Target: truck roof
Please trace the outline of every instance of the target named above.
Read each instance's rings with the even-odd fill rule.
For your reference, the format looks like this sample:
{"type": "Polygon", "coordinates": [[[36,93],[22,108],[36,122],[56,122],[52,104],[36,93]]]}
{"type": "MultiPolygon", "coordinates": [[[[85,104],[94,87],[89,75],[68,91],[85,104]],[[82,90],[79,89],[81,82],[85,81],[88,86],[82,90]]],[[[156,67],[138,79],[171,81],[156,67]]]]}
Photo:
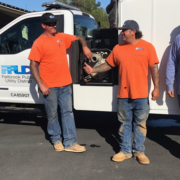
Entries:
{"type": "Polygon", "coordinates": [[[41,6],[46,8],[46,10],[57,9],[64,9],[73,10],[82,11],[80,9],[66,4],[59,2],[46,2],[42,4],[43,5],[41,6]]]}

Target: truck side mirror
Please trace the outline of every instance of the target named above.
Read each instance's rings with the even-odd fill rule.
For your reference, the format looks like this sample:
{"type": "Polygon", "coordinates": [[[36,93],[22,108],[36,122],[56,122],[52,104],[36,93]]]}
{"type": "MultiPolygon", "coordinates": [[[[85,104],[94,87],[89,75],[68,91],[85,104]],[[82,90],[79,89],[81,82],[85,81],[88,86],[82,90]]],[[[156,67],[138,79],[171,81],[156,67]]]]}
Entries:
{"type": "Polygon", "coordinates": [[[111,0],[111,3],[106,7],[106,11],[109,15],[108,17],[110,25],[110,28],[116,28],[118,25],[118,0],[111,0]]]}

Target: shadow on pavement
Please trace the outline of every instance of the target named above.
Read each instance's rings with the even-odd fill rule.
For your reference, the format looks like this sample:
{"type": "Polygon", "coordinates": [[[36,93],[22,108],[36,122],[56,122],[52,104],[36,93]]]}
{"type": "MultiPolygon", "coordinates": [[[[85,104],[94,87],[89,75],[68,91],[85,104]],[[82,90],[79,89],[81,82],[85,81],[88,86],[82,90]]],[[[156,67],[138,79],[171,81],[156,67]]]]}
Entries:
{"type": "MultiPolygon", "coordinates": [[[[78,128],[87,128],[87,129],[91,128],[96,129],[96,130],[99,134],[101,136],[105,139],[107,143],[111,145],[115,153],[118,153],[120,150],[119,143],[120,141],[118,133],[118,130],[120,126],[116,113],[98,112],[81,112],[79,118],[79,112],[75,112],[76,122],[77,129],[78,128]]],[[[180,121],[179,116],[169,115],[155,115],[151,114],[148,119],[148,122],[150,121],[155,124],[158,126],[147,126],[147,138],[155,142],[166,149],[174,156],[178,158],[180,158],[180,144],[177,142],[171,139],[168,135],[180,135],[180,121]],[[162,125],[158,124],[157,125],[157,120],[161,120],[162,125]],[[169,120],[173,120],[177,123],[169,123],[169,120]]]]}
{"type": "MultiPolygon", "coordinates": [[[[95,129],[101,137],[103,137],[107,143],[111,145],[115,153],[119,153],[119,146],[120,138],[119,140],[118,130],[120,126],[119,122],[118,122],[116,113],[101,112],[79,111],[74,111],[75,120],[77,128],[88,129],[95,129]]],[[[147,138],[157,143],[161,146],[168,150],[171,154],[177,158],[180,158],[180,144],[172,139],[167,135],[180,135],[180,120],[179,116],[165,115],[150,115],[147,124],[147,138]],[[171,120],[176,124],[169,124],[169,120],[171,120]],[[161,119],[161,125],[156,124],[161,119]]],[[[45,135],[45,139],[51,143],[49,136],[47,132],[47,118],[39,118],[32,114],[0,114],[0,124],[2,123],[13,124],[33,126],[39,126],[43,131],[45,135]]],[[[90,147],[94,148],[98,148],[100,146],[95,144],[91,144],[90,147]]]]}
{"type": "MultiPolygon", "coordinates": [[[[161,146],[168,150],[173,156],[180,159],[180,144],[177,142],[171,139],[168,135],[180,135],[180,121],[179,116],[161,115],[150,115],[149,120],[147,121],[151,121],[151,126],[148,126],[147,137],[148,138],[153,141],[157,143],[161,146]],[[160,119],[161,121],[159,125],[157,124],[160,119]],[[171,120],[171,123],[168,122],[171,120]],[[173,122],[175,123],[172,123],[173,122]]],[[[148,122],[147,124],[149,124],[148,122]]]]}
{"type": "Polygon", "coordinates": [[[118,130],[120,125],[117,119],[117,117],[116,113],[108,112],[96,112],[84,111],[80,112],[78,111],[74,111],[75,119],[77,128],[90,129],[95,129],[101,137],[103,137],[107,143],[111,145],[115,153],[119,152],[119,139],[118,130]]]}
{"type": "Polygon", "coordinates": [[[51,144],[49,136],[47,132],[47,119],[45,118],[39,118],[34,114],[30,114],[14,113],[1,113],[0,116],[0,125],[1,123],[10,124],[14,124],[30,126],[40,126],[43,131],[44,131],[45,139],[49,141],[51,144]]]}

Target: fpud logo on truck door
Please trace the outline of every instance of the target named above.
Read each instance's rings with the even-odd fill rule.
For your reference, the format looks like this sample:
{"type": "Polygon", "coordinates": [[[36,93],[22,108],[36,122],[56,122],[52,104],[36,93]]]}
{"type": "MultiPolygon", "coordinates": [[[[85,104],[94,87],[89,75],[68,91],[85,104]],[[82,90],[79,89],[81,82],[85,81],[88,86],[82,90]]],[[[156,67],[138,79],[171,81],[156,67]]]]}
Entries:
{"type": "Polygon", "coordinates": [[[21,70],[19,72],[18,70],[18,66],[16,65],[2,65],[1,68],[1,73],[4,74],[12,74],[13,71],[15,75],[16,74],[31,74],[30,70],[30,66],[21,66],[21,70]]]}

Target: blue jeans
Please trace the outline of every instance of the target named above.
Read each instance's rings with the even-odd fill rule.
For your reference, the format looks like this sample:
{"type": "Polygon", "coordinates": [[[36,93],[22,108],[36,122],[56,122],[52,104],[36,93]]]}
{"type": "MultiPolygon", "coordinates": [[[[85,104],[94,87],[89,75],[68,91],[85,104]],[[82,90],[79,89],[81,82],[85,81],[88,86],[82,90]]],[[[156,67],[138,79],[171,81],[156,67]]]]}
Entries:
{"type": "Polygon", "coordinates": [[[118,98],[118,119],[121,123],[119,131],[120,139],[121,140],[120,145],[120,151],[121,151],[125,154],[132,154],[132,151],[134,154],[143,153],[144,153],[145,150],[144,143],[147,131],[146,125],[146,121],[148,117],[150,108],[149,107],[149,103],[148,98],[136,99],[130,99],[126,98],[124,99],[120,98],[119,100],[118,98]],[[132,130],[132,124],[133,126],[134,134],[133,145],[131,144],[132,130]]]}
{"type": "Polygon", "coordinates": [[[49,88],[50,92],[50,94],[46,96],[44,96],[44,103],[48,121],[47,130],[50,136],[52,143],[54,144],[58,142],[62,142],[61,131],[60,124],[59,124],[57,108],[59,103],[60,107],[61,119],[62,124],[63,136],[64,140],[63,143],[66,149],[67,148],[73,146],[76,142],[76,129],[74,120],[74,116],[72,110],[72,92],[71,87],[69,84],[68,86],[49,88]]]}

